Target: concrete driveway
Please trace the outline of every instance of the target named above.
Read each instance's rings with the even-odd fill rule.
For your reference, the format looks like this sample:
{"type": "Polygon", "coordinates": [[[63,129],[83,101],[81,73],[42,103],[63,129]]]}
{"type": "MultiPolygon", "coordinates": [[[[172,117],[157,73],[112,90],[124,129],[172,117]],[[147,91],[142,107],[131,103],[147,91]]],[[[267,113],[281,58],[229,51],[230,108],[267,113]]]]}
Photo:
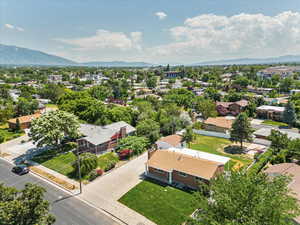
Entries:
{"type": "Polygon", "coordinates": [[[120,198],[132,188],[142,181],[143,176],[145,169],[145,163],[147,160],[147,153],[144,154],[122,166],[103,176],[97,179],[89,185],[84,186],[83,192],[80,196],[80,198],[94,205],[95,206],[111,213],[126,223],[132,225],[142,224],[149,225],[153,225],[154,223],[143,216],[121,204],[117,201],[120,198]]]}

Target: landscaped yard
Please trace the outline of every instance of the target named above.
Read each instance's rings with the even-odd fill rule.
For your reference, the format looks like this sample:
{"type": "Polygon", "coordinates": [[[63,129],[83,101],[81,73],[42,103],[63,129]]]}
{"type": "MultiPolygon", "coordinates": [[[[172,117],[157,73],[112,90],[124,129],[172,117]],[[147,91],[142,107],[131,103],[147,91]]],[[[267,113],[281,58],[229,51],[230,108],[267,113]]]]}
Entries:
{"type": "MultiPolygon", "coordinates": [[[[72,152],[63,153],[58,150],[55,149],[53,150],[46,151],[39,155],[34,157],[32,160],[46,167],[71,178],[73,179],[77,179],[77,174],[74,173],[74,169],[72,165],[75,161],[76,159],[76,155],[72,152]]],[[[98,157],[98,165],[101,169],[106,170],[106,168],[110,169],[118,162],[118,158],[116,154],[114,153],[107,153],[98,157]]],[[[85,177],[82,179],[86,179],[89,177],[85,177]]]]}
{"type": "Polygon", "coordinates": [[[252,160],[246,156],[245,156],[238,154],[232,154],[226,153],[223,151],[224,147],[229,145],[233,143],[230,140],[222,138],[199,135],[196,135],[196,140],[188,146],[192,149],[210,153],[219,155],[229,157],[234,160],[240,161],[244,164],[250,164],[252,160]]]}
{"type": "Polygon", "coordinates": [[[262,124],[271,125],[272,126],[287,127],[288,125],[288,124],[281,122],[270,120],[264,120],[262,124]]]}
{"type": "Polygon", "coordinates": [[[33,161],[37,162],[48,168],[60,173],[66,176],[73,178],[73,174],[74,168],[72,167],[72,163],[76,160],[76,156],[75,154],[71,152],[59,154],[56,156],[55,152],[51,150],[52,151],[47,151],[33,158],[33,161]]]}
{"type": "Polygon", "coordinates": [[[120,202],[139,213],[143,215],[154,222],[159,225],[180,225],[192,214],[195,209],[192,204],[194,197],[192,194],[169,186],[163,186],[159,184],[155,183],[151,181],[143,181],[136,186],[119,199],[120,202]]]}
{"type": "Polygon", "coordinates": [[[0,126],[0,135],[3,135],[4,137],[4,142],[7,141],[8,141],[21,136],[24,135],[24,132],[22,131],[17,132],[10,130],[9,131],[8,124],[4,124],[0,126]]]}
{"type": "Polygon", "coordinates": [[[58,109],[58,106],[55,104],[46,104],[45,106],[48,108],[58,109]]]}

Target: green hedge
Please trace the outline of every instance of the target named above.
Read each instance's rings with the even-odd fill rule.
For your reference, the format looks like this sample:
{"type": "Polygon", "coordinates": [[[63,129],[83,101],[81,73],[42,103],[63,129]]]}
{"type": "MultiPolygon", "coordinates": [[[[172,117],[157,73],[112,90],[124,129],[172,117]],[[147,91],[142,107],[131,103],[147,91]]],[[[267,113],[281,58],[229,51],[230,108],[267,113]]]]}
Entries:
{"type": "Polygon", "coordinates": [[[257,161],[248,171],[249,174],[253,174],[254,175],[260,172],[267,164],[270,160],[272,156],[272,149],[268,149],[267,151],[259,156],[257,161]]]}
{"type": "Polygon", "coordinates": [[[102,170],[107,171],[113,168],[114,168],[114,167],[119,160],[119,158],[117,154],[112,152],[108,153],[102,155],[98,157],[98,165],[102,170]]]}

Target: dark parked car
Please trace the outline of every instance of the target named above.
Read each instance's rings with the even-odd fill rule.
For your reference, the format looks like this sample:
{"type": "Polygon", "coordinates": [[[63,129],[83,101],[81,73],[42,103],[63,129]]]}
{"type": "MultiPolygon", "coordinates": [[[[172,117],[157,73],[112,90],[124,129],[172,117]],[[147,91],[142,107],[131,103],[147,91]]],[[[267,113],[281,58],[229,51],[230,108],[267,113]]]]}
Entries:
{"type": "Polygon", "coordinates": [[[28,173],[29,171],[29,169],[27,165],[23,164],[19,165],[18,165],[12,168],[12,172],[13,172],[19,175],[23,175],[28,173]]]}

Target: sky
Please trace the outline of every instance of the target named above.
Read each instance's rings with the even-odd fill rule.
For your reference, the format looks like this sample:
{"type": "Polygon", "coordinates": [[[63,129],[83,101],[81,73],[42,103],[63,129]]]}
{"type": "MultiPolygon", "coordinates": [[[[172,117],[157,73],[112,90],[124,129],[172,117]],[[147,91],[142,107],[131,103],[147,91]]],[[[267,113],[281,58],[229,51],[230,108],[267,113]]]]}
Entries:
{"type": "Polygon", "coordinates": [[[261,58],[300,54],[300,0],[168,0],[44,0],[0,0],[0,43],[38,50],[64,57],[78,62],[99,61],[141,61],[153,63],[194,63],[206,61],[240,58],[261,58]]]}

